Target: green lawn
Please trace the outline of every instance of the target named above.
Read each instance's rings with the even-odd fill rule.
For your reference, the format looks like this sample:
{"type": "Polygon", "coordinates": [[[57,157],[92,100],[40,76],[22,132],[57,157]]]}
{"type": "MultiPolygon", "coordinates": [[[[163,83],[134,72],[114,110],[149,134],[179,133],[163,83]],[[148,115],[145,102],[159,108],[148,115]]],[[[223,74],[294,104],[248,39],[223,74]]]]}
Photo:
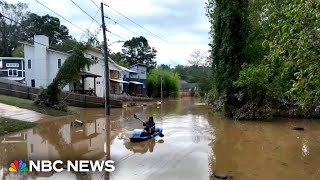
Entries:
{"type": "Polygon", "coordinates": [[[12,119],[0,117],[0,135],[4,135],[9,133],[22,130],[31,128],[35,126],[37,124],[35,123],[23,121],[12,119]]]}
{"type": "Polygon", "coordinates": [[[61,116],[79,113],[80,109],[81,108],[75,107],[68,106],[68,111],[66,112],[61,111],[50,108],[36,106],[32,100],[23,99],[9,96],[1,95],[0,96],[0,103],[2,103],[14,106],[21,108],[32,110],[43,114],[54,116],[61,116]]]}

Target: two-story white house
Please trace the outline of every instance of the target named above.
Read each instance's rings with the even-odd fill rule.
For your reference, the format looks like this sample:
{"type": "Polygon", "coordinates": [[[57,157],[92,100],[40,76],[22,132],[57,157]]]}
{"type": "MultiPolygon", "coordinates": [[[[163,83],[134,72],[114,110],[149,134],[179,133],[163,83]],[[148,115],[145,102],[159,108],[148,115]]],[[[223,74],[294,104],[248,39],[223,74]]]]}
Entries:
{"type": "MultiPolygon", "coordinates": [[[[34,43],[32,44],[25,42],[21,42],[24,46],[25,79],[27,86],[35,87],[37,88],[42,87],[46,87],[52,82],[60,68],[69,56],[71,52],[66,53],[62,52],[49,48],[49,38],[44,35],[34,35],[34,43]]],[[[70,83],[63,88],[64,91],[71,91],[77,93],[86,93],[90,92],[90,89],[95,89],[95,94],[99,97],[104,97],[105,87],[105,80],[104,82],[105,72],[104,58],[100,48],[91,47],[86,50],[84,54],[86,58],[92,60],[93,64],[88,68],[84,71],[79,74],[79,81],[75,81],[70,83]]],[[[123,72],[122,68],[109,58],[110,81],[110,85],[109,89],[111,94],[120,94],[123,90],[123,83],[128,83],[123,80],[123,72]]]]}

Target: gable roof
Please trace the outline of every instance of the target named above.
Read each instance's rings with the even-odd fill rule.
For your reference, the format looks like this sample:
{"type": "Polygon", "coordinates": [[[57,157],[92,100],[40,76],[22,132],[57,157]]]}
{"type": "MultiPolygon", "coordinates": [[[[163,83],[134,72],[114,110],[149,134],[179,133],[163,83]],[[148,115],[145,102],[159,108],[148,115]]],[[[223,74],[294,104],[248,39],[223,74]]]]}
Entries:
{"type": "Polygon", "coordinates": [[[131,68],[135,66],[140,66],[149,67],[146,65],[141,63],[137,63],[137,64],[132,65],[127,68],[131,68]]]}
{"type": "MultiPolygon", "coordinates": [[[[51,51],[56,53],[70,56],[70,53],[63,52],[49,48],[46,49],[49,51],[51,51]]],[[[34,44],[30,44],[29,42],[21,41],[17,41],[20,43],[24,45],[28,45],[29,46],[34,47],[34,44]]]]}

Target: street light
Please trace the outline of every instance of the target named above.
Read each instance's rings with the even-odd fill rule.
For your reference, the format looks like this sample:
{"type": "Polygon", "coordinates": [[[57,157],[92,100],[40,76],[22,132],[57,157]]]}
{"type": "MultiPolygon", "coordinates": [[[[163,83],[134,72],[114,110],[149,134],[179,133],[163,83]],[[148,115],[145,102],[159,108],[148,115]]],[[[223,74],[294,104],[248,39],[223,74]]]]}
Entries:
{"type": "Polygon", "coordinates": [[[108,45],[109,46],[110,46],[115,43],[121,43],[125,41],[118,40],[116,41],[115,41],[108,45]]]}

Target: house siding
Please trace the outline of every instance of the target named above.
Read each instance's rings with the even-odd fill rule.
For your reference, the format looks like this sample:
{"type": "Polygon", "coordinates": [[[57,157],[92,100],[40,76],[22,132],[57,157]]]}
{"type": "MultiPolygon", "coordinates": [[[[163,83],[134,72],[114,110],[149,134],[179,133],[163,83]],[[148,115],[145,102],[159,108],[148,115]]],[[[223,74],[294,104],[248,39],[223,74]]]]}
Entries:
{"type": "Polygon", "coordinates": [[[17,78],[23,78],[24,76],[24,69],[23,58],[15,57],[0,57],[0,77],[8,79],[17,78]],[[9,76],[9,70],[13,70],[17,72],[17,75],[13,76],[9,76]]]}

